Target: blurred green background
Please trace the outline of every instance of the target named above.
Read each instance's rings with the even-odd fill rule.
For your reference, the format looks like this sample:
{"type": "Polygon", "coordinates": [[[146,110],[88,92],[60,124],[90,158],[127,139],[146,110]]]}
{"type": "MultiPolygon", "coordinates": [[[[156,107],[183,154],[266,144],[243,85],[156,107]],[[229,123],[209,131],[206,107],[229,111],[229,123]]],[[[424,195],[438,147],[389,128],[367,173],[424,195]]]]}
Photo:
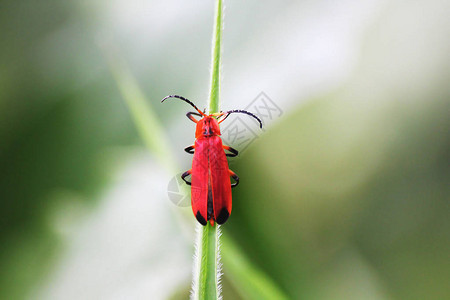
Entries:
{"type": "MultiPolygon", "coordinates": [[[[233,192],[233,213],[223,228],[224,234],[238,245],[243,255],[292,299],[449,299],[450,253],[449,183],[450,123],[450,26],[448,1],[255,1],[226,1],[223,61],[222,110],[245,108],[262,90],[283,110],[283,116],[266,124],[266,130],[230,164],[242,181],[233,192]]],[[[159,100],[172,92],[188,97],[201,107],[206,105],[209,83],[210,46],[213,18],[213,2],[120,0],[108,1],[0,1],[0,231],[0,299],[185,299],[189,296],[195,220],[189,207],[176,207],[166,194],[169,181],[177,174],[152,151],[147,151],[119,88],[127,78],[140,88],[157,126],[149,129],[156,141],[171,148],[165,151],[179,173],[189,168],[191,158],[182,148],[193,143],[194,126],[184,115],[190,108],[179,101],[160,105],[159,100]],[[114,77],[109,66],[119,66],[114,77]]],[[[241,282],[231,275],[224,261],[223,291],[225,299],[248,299],[241,282]]]]}

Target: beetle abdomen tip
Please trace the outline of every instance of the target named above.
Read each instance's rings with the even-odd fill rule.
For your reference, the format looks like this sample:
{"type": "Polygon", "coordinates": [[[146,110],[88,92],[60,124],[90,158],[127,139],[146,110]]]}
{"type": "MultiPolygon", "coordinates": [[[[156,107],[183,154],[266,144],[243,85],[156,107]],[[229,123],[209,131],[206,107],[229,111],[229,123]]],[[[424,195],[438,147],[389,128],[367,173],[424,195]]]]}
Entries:
{"type": "Polygon", "coordinates": [[[204,226],[208,223],[207,222],[203,216],[201,215],[200,211],[197,211],[196,218],[199,223],[204,226]]]}
{"type": "Polygon", "coordinates": [[[221,225],[226,222],[230,215],[229,210],[228,212],[227,208],[223,207],[218,216],[216,220],[217,223],[221,225]]]}

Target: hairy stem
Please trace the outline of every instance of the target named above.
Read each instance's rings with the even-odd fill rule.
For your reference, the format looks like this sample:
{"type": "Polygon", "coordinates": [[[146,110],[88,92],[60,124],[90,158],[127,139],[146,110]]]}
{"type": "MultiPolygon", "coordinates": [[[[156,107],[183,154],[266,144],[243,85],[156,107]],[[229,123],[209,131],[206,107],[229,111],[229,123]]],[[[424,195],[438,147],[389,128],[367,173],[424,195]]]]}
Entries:
{"type": "MultiPolygon", "coordinates": [[[[220,278],[219,255],[219,225],[215,224],[212,227],[209,223],[205,226],[197,225],[200,227],[198,231],[199,239],[196,249],[197,249],[193,285],[193,298],[203,300],[218,299],[220,296],[219,282],[220,278]]],[[[222,0],[217,0],[216,5],[215,20],[212,44],[212,55],[211,82],[209,98],[209,113],[215,113],[220,111],[220,84],[221,52],[222,20],[223,15],[222,6],[222,0]]]]}

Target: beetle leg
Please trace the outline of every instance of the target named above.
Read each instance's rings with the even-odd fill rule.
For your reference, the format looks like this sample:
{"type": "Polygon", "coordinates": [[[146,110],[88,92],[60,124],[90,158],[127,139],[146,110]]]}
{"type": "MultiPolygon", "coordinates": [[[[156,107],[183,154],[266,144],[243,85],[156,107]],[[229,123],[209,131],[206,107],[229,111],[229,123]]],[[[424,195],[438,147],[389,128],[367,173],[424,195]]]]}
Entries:
{"type": "Polygon", "coordinates": [[[233,188],[236,187],[239,183],[239,178],[233,171],[229,170],[229,173],[231,177],[235,180],[235,183],[231,184],[232,189],[233,188]]]}
{"type": "Polygon", "coordinates": [[[183,150],[190,154],[194,154],[194,150],[195,146],[193,145],[187,147],[183,150]]]}
{"type": "Polygon", "coordinates": [[[198,113],[194,112],[188,112],[186,115],[189,119],[195,123],[196,123],[199,121],[192,116],[193,115],[195,115],[201,117],[203,116],[198,113]]]}
{"type": "Polygon", "coordinates": [[[230,157],[234,157],[238,155],[238,151],[235,149],[229,146],[223,145],[223,149],[230,151],[232,153],[226,153],[226,156],[230,157]]]}
{"type": "Polygon", "coordinates": [[[190,175],[191,175],[192,171],[193,170],[189,170],[185,172],[181,175],[182,180],[188,185],[191,185],[191,182],[189,182],[184,178],[186,177],[190,175]]]}

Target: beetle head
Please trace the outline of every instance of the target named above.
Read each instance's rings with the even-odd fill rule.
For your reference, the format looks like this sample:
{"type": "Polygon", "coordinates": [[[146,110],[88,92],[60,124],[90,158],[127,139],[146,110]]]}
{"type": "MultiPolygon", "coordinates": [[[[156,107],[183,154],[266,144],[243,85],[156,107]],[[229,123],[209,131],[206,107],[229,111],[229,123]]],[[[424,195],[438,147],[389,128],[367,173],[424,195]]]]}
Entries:
{"type": "Polygon", "coordinates": [[[212,116],[206,116],[201,119],[198,122],[196,126],[196,130],[195,137],[198,138],[202,136],[206,137],[209,136],[214,136],[221,135],[219,124],[216,118],[212,116]]]}

